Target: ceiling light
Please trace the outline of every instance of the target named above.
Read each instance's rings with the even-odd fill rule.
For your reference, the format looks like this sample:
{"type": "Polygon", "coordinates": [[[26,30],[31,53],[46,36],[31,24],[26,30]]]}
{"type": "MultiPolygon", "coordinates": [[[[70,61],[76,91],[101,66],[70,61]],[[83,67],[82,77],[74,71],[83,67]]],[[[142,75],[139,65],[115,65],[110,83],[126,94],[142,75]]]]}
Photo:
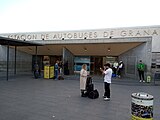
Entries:
{"type": "Polygon", "coordinates": [[[110,49],[109,47],[107,51],[111,51],[111,47],[110,49]]]}
{"type": "Polygon", "coordinates": [[[87,49],[88,48],[84,47],[84,51],[87,51],[87,49]]]}

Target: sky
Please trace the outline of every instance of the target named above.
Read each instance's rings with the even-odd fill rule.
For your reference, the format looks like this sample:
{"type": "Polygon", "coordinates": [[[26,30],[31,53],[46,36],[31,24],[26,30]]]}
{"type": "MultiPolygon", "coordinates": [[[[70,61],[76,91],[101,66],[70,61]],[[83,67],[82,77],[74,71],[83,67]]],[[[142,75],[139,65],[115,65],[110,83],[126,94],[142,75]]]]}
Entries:
{"type": "Polygon", "coordinates": [[[160,4],[159,0],[0,0],[0,33],[7,33],[28,32],[32,32],[65,31],[87,30],[98,29],[113,28],[130,27],[160,25],[160,4]]]}

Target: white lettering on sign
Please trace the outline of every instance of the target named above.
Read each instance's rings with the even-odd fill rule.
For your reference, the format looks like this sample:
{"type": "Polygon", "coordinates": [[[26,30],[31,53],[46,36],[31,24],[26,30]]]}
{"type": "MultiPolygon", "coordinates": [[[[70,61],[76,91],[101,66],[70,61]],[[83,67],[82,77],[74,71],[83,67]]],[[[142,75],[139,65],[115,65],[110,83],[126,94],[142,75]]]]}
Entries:
{"type": "Polygon", "coordinates": [[[61,38],[68,39],[82,39],[86,37],[87,38],[88,38],[92,39],[93,37],[93,39],[96,38],[97,38],[97,32],[83,32],[85,33],[81,32],[77,33],[73,32],[75,33],[53,33],[52,35],[53,37],[51,38],[56,39],[63,39],[61,38]]]}
{"type": "Polygon", "coordinates": [[[148,36],[159,35],[158,32],[160,32],[156,30],[150,31],[152,30],[145,30],[141,31],[139,30],[135,31],[131,30],[126,31],[128,30],[123,30],[120,32],[120,36],[124,37],[128,36],[128,37],[132,36],[137,37],[148,36]]]}
{"type": "Polygon", "coordinates": [[[21,40],[33,40],[37,39],[37,35],[35,34],[32,35],[28,34],[29,35],[25,34],[20,35],[18,34],[11,34],[13,35],[9,35],[8,38],[11,38],[21,40]]]}

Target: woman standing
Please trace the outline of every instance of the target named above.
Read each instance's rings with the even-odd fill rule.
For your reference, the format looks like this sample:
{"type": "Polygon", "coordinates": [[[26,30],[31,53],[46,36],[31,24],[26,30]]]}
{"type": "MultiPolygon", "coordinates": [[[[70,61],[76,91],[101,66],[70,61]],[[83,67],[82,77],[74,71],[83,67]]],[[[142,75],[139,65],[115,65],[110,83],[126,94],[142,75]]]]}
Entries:
{"type": "Polygon", "coordinates": [[[81,93],[81,97],[85,97],[85,93],[84,92],[86,91],[86,87],[87,73],[87,66],[88,65],[84,64],[83,63],[82,68],[80,72],[80,87],[81,93]]]}

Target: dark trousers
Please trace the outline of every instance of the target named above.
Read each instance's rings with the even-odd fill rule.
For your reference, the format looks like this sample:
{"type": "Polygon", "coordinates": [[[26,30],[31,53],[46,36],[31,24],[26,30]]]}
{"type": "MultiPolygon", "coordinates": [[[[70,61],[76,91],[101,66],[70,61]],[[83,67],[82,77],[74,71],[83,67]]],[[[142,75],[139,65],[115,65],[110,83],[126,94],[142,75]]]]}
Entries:
{"type": "Polygon", "coordinates": [[[104,86],[105,92],[104,93],[104,97],[110,98],[110,83],[104,82],[104,86]]]}
{"type": "Polygon", "coordinates": [[[139,71],[141,70],[138,71],[140,80],[142,80],[143,79],[144,81],[144,71],[139,71]]]}
{"type": "Polygon", "coordinates": [[[41,73],[40,69],[36,70],[34,70],[34,75],[35,75],[37,71],[40,77],[41,73]]]}
{"type": "Polygon", "coordinates": [[[121,76],[122,68],[119,68],[117,72],[117,75],[121,76]]]}
{"type": "Polygon", "coordinates": [[[112,69],[114,74],[117,74],[116,71],[117,73],[117,70],[114,66],[112,69]]]}

